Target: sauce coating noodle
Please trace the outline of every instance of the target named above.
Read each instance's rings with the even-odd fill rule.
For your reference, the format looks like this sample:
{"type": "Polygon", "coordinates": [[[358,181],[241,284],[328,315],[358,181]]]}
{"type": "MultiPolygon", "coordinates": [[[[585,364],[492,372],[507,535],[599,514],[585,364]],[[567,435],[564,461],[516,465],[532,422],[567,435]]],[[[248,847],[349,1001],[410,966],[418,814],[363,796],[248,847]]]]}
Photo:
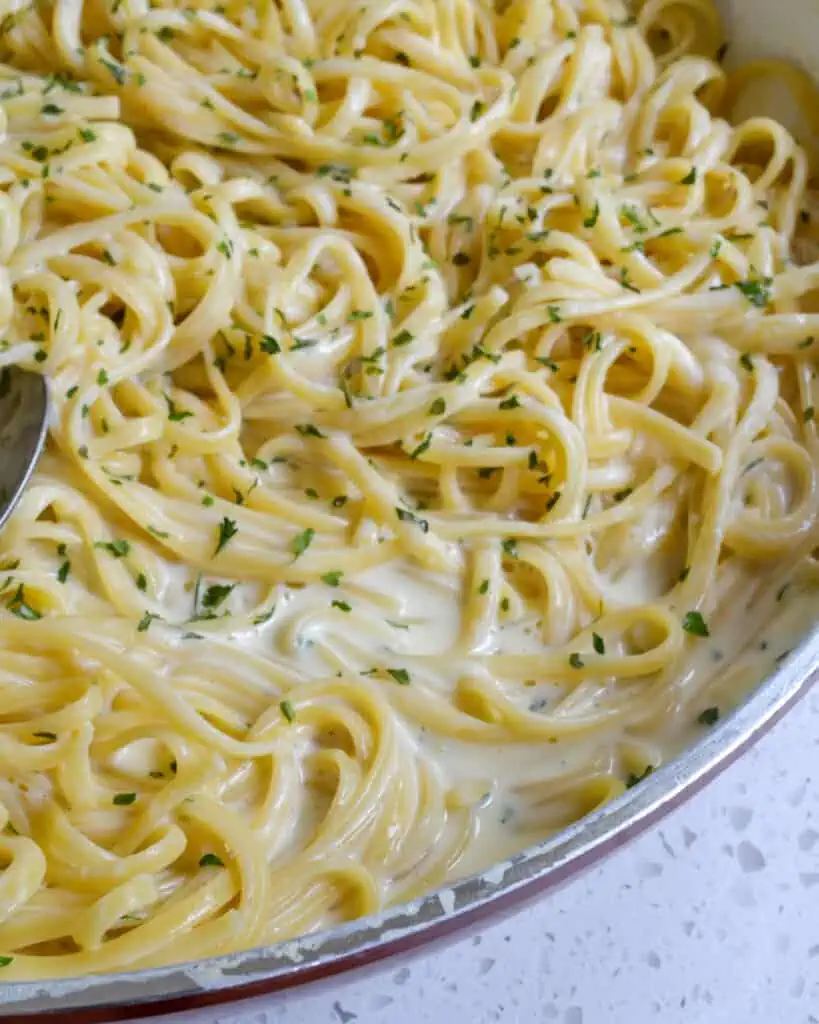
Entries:
{"type": "Polygon", "coordinates": [[[801,632],[815,609],[819,326],[816,199],[804,150],[771,118],[729,123],[727,101],[767,65],[725,77],[720,22],[710,0],[542,0],[296,0],[179,4],[166,0],[46,0],[10,7],[0,27],[0,367],[18,364],[50,378],[52,417],[48,452],[0,544],[0,925],[1,979],[36,979],[149,966],[268,944],[408,899],[541,838],[623,792],[721,714],[782,652],[781,637],[801,632]],[[795,600],[775,642],[767,627],[786,596],[795,600]]]}

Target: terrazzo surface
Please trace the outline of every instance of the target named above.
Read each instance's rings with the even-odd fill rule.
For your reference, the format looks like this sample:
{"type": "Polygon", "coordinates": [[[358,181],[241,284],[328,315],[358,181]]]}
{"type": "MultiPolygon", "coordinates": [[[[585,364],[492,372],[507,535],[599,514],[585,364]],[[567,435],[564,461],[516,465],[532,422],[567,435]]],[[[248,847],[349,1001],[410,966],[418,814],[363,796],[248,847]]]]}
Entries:
{"type": "Polygon", "coordinates": [[[819,792],[819,689],[815,689],[761,743],[694,799],[611,859],[532,908],[461,942],[409,960],[391,962],[378,973],[325,988],[220,1008],[156,1018],[162,1024],[485,1024],[644,1024],[819,1024],[819,792]]]}

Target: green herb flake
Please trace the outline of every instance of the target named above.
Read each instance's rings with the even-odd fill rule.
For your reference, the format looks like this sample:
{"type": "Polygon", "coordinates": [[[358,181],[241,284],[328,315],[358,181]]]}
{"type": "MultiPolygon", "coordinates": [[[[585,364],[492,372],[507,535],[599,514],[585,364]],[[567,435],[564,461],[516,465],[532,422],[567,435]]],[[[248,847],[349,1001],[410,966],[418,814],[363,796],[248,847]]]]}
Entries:
{"type": "Polygon", "coordinates": [[[707,726],[712,726],[719,720],[720,714],[719,707],[713,706],[703,710],[697,717],[697,721],[700,725],[707,726]]]}
{"type": "Polygon", "coordinates": [[[409,685],[411,681],[410,673],[405,669],[387,668],[387,672],[395,681],[401,685],[409,685]]]}
{"type": "Polygon", "coordinates": [[[174,422],[180,422],[188,418],[194,416],[192,412],[185,410],[180,410],[173,400],[166,395],[165,399],[168,409],[168,420],[174,422]]]}
{"type": "Polygon", "coordinates": [[[592,637],[593,647],[595,652],[600,655],[605,655],[605,644],[603,638],[595,632],[593,632],[592,637]]]}
{"type": "Polygon", "coordinates": [[[280,709],[285,719],[292,724],[296,718],[296,712],[294,706],[289,700],[285,699],[280,702],[280,709]]]}
{"type": "Polygon", "coordinates": [[[764,278],[735,282],[735,286],[751,304],[759,308],[764,308],[771,302],[771,286],[773,282],[772,278],[764,277],[764,278]]]}
{"type": "Polygon", "coordinates": [[[580,669],[584,667],[584,663],[579,653],[574,652],[569,655],[569,665],[574,669],[580,669]]]}
{"type": "Polygon", "coordinates": [[[213,584],[207,588],[202,598],[202,606],[207,609],[214,609],[220,606],[228,597],[235,587],[235,584],[213,584]]]}
{"type": "Polygon", "coordinates": [[[410,458],[414,460],[418,458],[429,449],[432,439],[432,434],[428,433],[425,437],[410,453],[410,458]]]}
{"type": "Polygon", "coordinates": [[[599,201],[597,201],[590,215],[584,219],[583,224],[584,228],[594,228],[598,222],[600,211],[600,206],[599,201]]]}
{"type": "Polygon", "coordinates": [[[688,633],[693,636],[702,637],[707,637],[711,635],[707,625],[700,612],[696,611],[690,611],[685,614],[682,623],[682,628],[688,633]]]}
{"type": "Polygon", "coordinates": [[[266,334],[262,336],[262,340],[260,343],[260,347],[263,352],[270,354],[277,354],[281,352],[281,346],[278,340],[272,336],[266,334]]]}
{"type": "Polygon", "coordinates": [[[620,210],[622,216],[635,230],[639,234],[647,234],[648,228],[641,218],[638,209],[631,205],[623,205],[620,210]]]}
{"type": "Polygon", "coordinates": [[[509,557],[514,558],[518,558],[517,543],[516,538],[505,538],[501,543],[501,547],[504,554],[509,557]]]}
{"type": "Polygon", "coordinates": [[[128,806],[134,803],[137,797],[136,793],[131,792],[129,793],[118,793],[113,796],[112,803],[117,806],[128,806]]]}
{"type": "Polygon", "coordinates": [[[654,766],[649,764],[645,766],[644,771],[639,775],[632,773],[630,773],[626,780],[626,788],[632,788],[647,778],[654,771],[654,766]]]}
{"type": "Polygon", "coordinates": [[[96,548],[107,550],[117,559],[125,557],[129,554],[131,546],[127,540],[118,539],[111,542],[96,542],[94,546],[96,548]]]}
{"type": "Polygon", "coordinates": [[[291,547],[294,557],[294,559],[299,557],[310,547],[315,535],[315,529],[308,527],[295,536],[292,542],[291,547]]]}
{"type": "Polygon", "coordinates": [[[224,863],[220,857],[213,853],[206,853],[199,859],[199,867],[224,867],[224,863]]]}
{"type": "Polygon", "coordinates": [[[231,539],[238,533],[238,526],[236,521],[232,520],[225,516],[219,524],[217,544],[214,552],[214,556],[220,553],[231,539]]]}
{"type": "Polygon", "coordinates": [[[309,423],[305,424],[296,424],[295,428],[300,435],[308,437],[313,437],[325,440],[326,436],[315,424],[309,423]]]}
{"type": "Polygon", "coordinates": [[[429,525],[428,521],[403,508],[395,507],[396,515],[399,521],[404,522],[412,523],[420,527],[422,533],[428,533],[429,529],[429,525]]]}

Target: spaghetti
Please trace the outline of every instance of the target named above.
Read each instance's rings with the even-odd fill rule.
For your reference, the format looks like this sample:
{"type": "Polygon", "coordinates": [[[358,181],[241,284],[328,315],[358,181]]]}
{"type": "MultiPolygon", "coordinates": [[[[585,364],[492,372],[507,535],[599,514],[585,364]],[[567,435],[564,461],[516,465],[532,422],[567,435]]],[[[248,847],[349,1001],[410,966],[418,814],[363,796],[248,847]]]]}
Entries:
{"type": "Polygon", "coordinates": [[[814,587],[817,502],[817,203],[804,150],[770,118],[728,123],[720,25],[710,0],[491,2],[487,0],[304,0],[179,4],[164,0],[46,0],[8,6],[0,31],[2,127],[0,146],[0,361],[47,374],[53,399],[49,451],[0,544],[0,853],[0,977],[26,980],[153,965],[267,944],[408,899],[575,820],[658,766],[682,723],[706,725],[718,715],[712,680],[771,613],[765,595],[814,587]]]}

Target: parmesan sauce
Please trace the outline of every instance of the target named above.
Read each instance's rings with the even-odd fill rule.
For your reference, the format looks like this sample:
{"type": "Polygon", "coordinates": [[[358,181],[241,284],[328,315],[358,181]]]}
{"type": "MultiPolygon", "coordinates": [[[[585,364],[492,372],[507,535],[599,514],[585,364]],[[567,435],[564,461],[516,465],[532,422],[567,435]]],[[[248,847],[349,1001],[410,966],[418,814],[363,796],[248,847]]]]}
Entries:
{"type": "MultiPolygon", "coordinates": [[[[475,835],[456,867],[459,876],[483,869],[558,831],[622,790],[589,787],[588,778],[619,777],[628,785],[683,752],[775,670],[812,627],[817,614],[816,583],[811,574],[797,569],[792,580],[774,589],[751,577],[736,580],[718,613],[709,619],[710,636],[690,639],[672,691],[675,704],[646,722],[630,725],[615,721],[607,731],[598,727],[585,739],[575,732],[567,739],[488,743],[456,738],[416,721],[399,707],[401,669],[409,673],[409,686],[421,686],[450,700],[462,675],[481,675],[481,657],[474,653],[452,660],[462,634],[462,589],[400,559],[356,575],[355,581],[280,588],[266,598],[269,620],[260,628],[235,629],[243,621],[248,624],[249,604],[264,601],[264,593],[245,585],[229,598],[230,615],[202,624],[210,636],[216,635],[274,661],[291,673],[297,684],[345,671],[367,674],[376,666],[394,665],[400,675],[379,680],[399,719],[401,737],[442,781],[451,806],[467,808],[475,835]],[[436,664],[436,655],[448,655],[441,667],[436,664]]],[[[533,616],[495,631],[491,653],[539,653],[549,649],[542,636],[542,620],[533,616]]],[[[518,708],[549,714],[563,691],[545,678],[503,686],[503,692],[518,708]]],[[[657,581],[650,572],[621,573],[610,587],[612,602],[626,606],[656,599],[657,581]]],[[[185,566],[170,566],[164,600],[171,603],[182,621],[189,619],[197,585],[185,566]]],[[[128,769],[145,771],[151,757],[132,746],[127,749],[128,769]]],[[[215,580],[199,581],[200,590],[215,580]]]]}

